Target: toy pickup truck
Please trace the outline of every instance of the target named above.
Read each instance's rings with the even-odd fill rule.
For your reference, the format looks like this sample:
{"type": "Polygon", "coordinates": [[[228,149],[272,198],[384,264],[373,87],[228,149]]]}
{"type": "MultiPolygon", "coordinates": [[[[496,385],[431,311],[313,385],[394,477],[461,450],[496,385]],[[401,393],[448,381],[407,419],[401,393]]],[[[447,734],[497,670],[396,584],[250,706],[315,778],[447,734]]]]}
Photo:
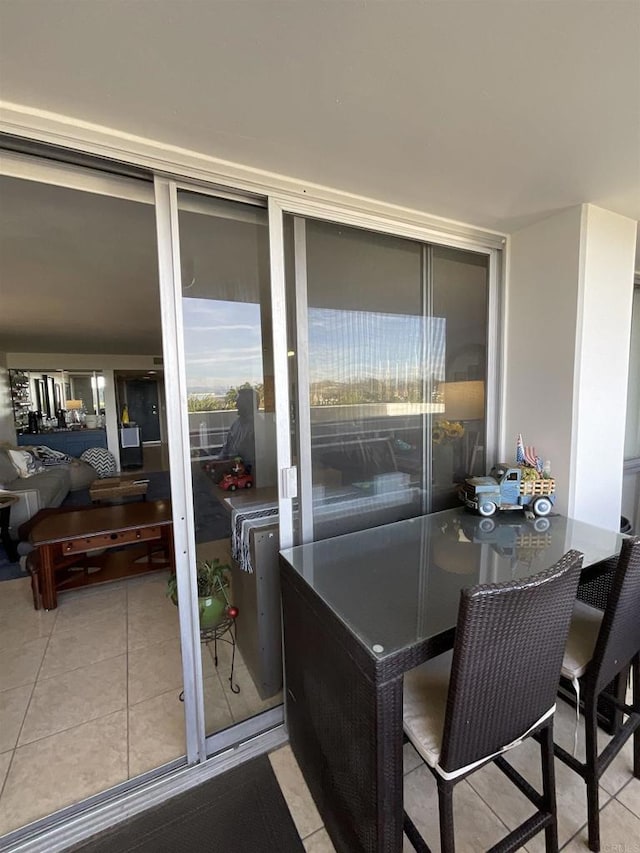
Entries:
{"type": "Polygon", "coordinates": [[[537,516],[542,517],[549,515],[555,503],[555,480],[549,477],[531,479],[527,472],[534,470],[520,467],[511,467],[502,463],[494,466],[489,476],[468,478],[459,492],[459,497],[466,506],[485,518],[495,514],[497,510],[529,509],[537,516]]]}

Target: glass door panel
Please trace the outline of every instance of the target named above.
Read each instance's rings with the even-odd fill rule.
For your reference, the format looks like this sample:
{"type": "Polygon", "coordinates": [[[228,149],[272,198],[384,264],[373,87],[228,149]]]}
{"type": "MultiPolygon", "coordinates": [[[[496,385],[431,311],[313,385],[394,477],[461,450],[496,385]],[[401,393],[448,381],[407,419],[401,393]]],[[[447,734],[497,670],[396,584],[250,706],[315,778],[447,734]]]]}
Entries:
{"type": "Polygon", "coordinates": [[[295,391],[293,446],[299,469],[299,512],[294,512],[296,541],[312,541],[457,505],[458,486],[469,473],[483,467],[488,283],[488,261],[484,255],[432,246],[379,233],[298,217],[285,217],[285,261],[289,311],[290,377],[295,391]]]}
{"type": "Polygon", "coordinates": [[[263,208],[179,190],[178,197],[187,396],[199,596],[206,734],[213,734],[281,703],[282,676],[278,600],[269,598],[277,573],[278,538],[270,285],[267,215],[263,208]],[[221,577],[212,579],[215,564],[230,567],[221,577]]]}
{"type": "Polygon", "coordinates": [[[432,313],[442,321],[444,336],[444,369],[434,390],[434,397],[443,407],[442,414],[435,418],[431,435],[432,461],[432,485],[431,508],[435,511],[459,505],[457,491],[466,476],[486,474],[485,444],[486,434],[485,410],[487,366],[488,290],[488,256],[439,246],[431,248],[432,264],[432,313]]]}

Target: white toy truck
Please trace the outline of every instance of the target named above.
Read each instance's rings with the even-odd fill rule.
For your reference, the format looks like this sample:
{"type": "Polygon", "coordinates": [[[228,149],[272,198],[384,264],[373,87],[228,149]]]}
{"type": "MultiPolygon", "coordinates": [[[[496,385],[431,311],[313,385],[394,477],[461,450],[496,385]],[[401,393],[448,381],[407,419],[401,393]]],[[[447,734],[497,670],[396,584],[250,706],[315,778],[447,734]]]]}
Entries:
{"type": "Polygon", "coordinates": [[[491,517],[499,510],[529,509],[537,516],[542,517],[550,514],[556,499],[555,492],[555,480],[549,477],[540,477],[533,468],[511,466],[501,463],[493,467],[489,476],[468,478],[458,494],[466,506],[484,517],[491,517]]]}

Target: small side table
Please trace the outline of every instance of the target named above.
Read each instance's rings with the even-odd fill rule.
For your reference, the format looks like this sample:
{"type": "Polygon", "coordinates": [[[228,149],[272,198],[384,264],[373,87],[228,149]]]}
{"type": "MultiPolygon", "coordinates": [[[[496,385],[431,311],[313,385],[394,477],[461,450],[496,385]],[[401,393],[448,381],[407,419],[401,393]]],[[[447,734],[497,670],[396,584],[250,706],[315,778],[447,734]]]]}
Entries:
{"type": "Polygon", "coordinates": [[[200,635],[201,642],[207,645],[212,641],[214,644],[214,662],[216,669],[218,666],[218,640],[230,644],[232,649],[231,669],[229,679],[231,691],[235,694],[240,693],[240,687],[236,684],[234,687],[234,674],[237,626],[235,618],[228,617],[224,619],[215,627],[211,628],[200,628],[200,635]]]}
{"type": "MultiPolygon", "coordinates": [[[[240,694],[240,688],[237,682],[234,686],[234,675],[237,628],[235,617],[226,617],[217,626],[210,628],[200,628],[200,638],[201,642],[207,645],[212,641],[214,644],[214,662],[216,669],[218,666],[218,654],[217,647],[218,641],[228,643],[232,648],[231,666],[229,680],[231,691],[235,694],[240,694]]],[[[181,691],[178,698],[182,703],[184,700],[184,691],[181,691]]]]}
{"type": "Polygon", "coordinates": [[[17,544],[11,538],[9,534],[9,523],[11,506],[19,501],[19,496],[12,493],[2,493],[0,496],[0,539],[10,562],[17,562],[19,558],[17,550],[17,544]]]}

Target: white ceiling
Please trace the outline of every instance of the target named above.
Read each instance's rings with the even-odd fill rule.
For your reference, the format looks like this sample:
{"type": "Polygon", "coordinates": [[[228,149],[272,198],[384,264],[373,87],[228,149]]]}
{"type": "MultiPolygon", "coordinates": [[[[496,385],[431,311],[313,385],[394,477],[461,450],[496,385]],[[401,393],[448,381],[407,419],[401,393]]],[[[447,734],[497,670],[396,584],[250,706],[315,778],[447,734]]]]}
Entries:
{"type": "Polygon", "coordinates": [[[640,221],[640,2],[636,0],[446,0],[336,0],[332,2],[181,0],[4,0],[0,6],[0,95],[7,101],[59,113],[244,164],[505,232],[568,206],[588,201],[640,221]]]}

